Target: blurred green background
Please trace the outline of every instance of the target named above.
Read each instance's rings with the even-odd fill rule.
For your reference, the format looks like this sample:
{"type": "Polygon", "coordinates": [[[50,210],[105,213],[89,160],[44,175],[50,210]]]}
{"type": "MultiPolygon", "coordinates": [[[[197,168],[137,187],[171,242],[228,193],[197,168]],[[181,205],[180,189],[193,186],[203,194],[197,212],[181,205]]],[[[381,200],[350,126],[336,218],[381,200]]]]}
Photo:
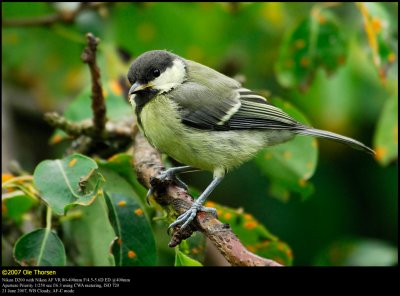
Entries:
{"type": "MultiPolygon", "coordinates": [[[[330,5],[307,3],[106,3],[93,7],[80,8],[80,4],[2,3],[2,80],[4,88],[2,92],[2,171],[6,172],[11,160],[16,159],[26,171],[32,172],[40,160],[62,156],[64,146],[47,144],[54,130],[43,122],[43,112],[56,110],[62,112],[90,82],[87,66],[81,62],[80,56],[85,44],[85,33],[92,32],[100,38],[99,59],[103,84],[113,87],[114,81],[124,79],[131,61],[146,50],[165,49],[214,68],[230,76],[244,78],[246,87],[264,92],[283,99],[301,111],[313,126],[356,138],[377,150],[376,159],[342,145],[327,141],[319,141],[318,161],[314,175],[310,180],[312,194],[302,194],[292,189],[289,195],[271,193],[272,180],[266,177],[258,161],[253,161],[230,173],[212,195],[211,200],[233,208],[244,208],[281,239],[291,246],[294,256],[294,265],[397,265],[398,215],[397,114],[398,82],[397,42],[398,38],[398,3],[375,3],[364,7],[351,3],[330,5]],[[50,16],[58,15],[59,20],[49,25],[30,24],[29,20],[50,16]],[[370,32],[364,22],[367,13],[370,17],[370,32]]],[[[211,174],[203,173],[184,177],[187,182],[200,190],[209,182],[211,174]]]]}

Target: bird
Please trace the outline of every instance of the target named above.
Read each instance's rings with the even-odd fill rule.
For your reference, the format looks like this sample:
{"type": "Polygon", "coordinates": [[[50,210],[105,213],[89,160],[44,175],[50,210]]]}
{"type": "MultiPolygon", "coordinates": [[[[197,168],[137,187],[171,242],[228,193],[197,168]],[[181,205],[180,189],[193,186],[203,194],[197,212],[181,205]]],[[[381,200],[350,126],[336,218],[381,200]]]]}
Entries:
{"type": "Polygon", "coordinates": [[[181,230],[187,227],[195,218],[199,211],[208,212],[216,216],[216,209],[203,206],[207,198],[228,172],[253,158],[259,150],[292,140],[297,135],[313,136],[333,140],[374,155],[374,150],[357,140],[328,131],[317,129],[299,122],[277,107],[272,105],[265,97],[245,87],[239,82],[209,67],[165,50],[152,50],[139,55],[129,67],[127,78],[131,85],[128,95],[134,111],[139,129],[151,145],[183,165],[162,171],[158,178],[175,180],[180,186],[187,187],[175,174],[203,170],[213,172],[213,179],[188,210],[177,218],[167,229],[180,226],[181,230]]]}

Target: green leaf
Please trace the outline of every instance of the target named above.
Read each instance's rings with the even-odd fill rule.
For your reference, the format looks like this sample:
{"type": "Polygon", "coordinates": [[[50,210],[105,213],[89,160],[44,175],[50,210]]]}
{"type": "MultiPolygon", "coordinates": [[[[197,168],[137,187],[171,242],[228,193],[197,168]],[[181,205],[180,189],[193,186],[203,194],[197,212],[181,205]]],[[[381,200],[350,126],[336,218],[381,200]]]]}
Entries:
{"type": "Polygon", "coordinates": [[[73,211],[69,211],[62,221],[63,233],[63,237],[64,241],[68,241],[72,247],[69,250],[69,258],[73,257],[73,261],[80,266],[115,266],[113,257],[109,251],[111,243],[115,237],[115,233],[108,219],[108,210],[103,196],[99,195],[90,207],[76,207],[73,211]]]}
{"type": "Polygon", "coordinates": [[[98,167],[95,161],[88,157],[78,154],[74,154],[60,160],[46,160],[40,163],[36,168],[34,172],[34,184],[39,191],[42,198],[54,211],[56,214],[63,215],[70,206],[74,205],[90,205],[101,191],[101,186],[104,181],[102,177],[97,171],[98,167]]]}
{"type": "Polygon", "coordinates": [[[37,204],[37,200],[33,199],[29,196],[25,195],[22,191],[18,191],[2,195],[2,211],[3,217],[13,219],[17,224],[21,223],[24,214],[28,212],[33,206],[37,204]],[[9,196],[6,199],[5,196],[9,196]]]}
{"type": "Polygon", "coordinates": [[[332,244],[318,255],[315,264],[325,266],[393,266],[398,264],[398,252],[397,248],[383,241],[370,239],[350,238],[352,239],[343,239],[332,244]]]}
{"type": "Polygon", "coordinates": [[[175,258],[175,266],[180,266],[178,267],[185,266],[202,266],[202,264],[196,260],[193,259],[181,252],[177,246],[175,249],[176,253],[175,258]]]}
{"type": "Polygon", "coordinates": [[[397,59],[394,47],[396,42],[391,39],[392,27],[397,27],[396,25],[391,27],[390,18],[381,3],[372,3],[360,2],[356,4],[360,10],[363,17],[364,27],[372,53],[372,59],[375,66],[382,81],[385,81],[388,69],[397,59]]]}
{"type": "Polygon", "coordinates": [[[233,231],[248,250],[263,257],[274,260],[279,263],[288,266],[292,265],[293,257],[291,249],[286,243],[281,241],[274,235],[269,232],[266,227],[260,223],[251,215],[246,213],[241,209],[236,210],[228,207],[222,206],[213,202],[207,202],[205,206],[216,208],[217,210],[219,220],[224,223],[229,224],[233,231]]]}
{"type": "MultiPolygon", "coordinates": [[[[258,165],[262,172],[270,178],[271,182],[269,186],[269,193],[280,200],[287,201],[291,192],[295,192],[301,194],[303,198],[309,196],[313,191],[313,186],[308,181],[314,173],[316,168],[318,156],[317,142],[315,138],[309,137],[298,136],[290,141],[279,145],[270,147],[260,152],[254,161],[258,165]]],[[[274,105],[280,108],[299,121],[308,125],[308,120],[295,108],[292,105],[277,98],[272,98],[271,101],[274,105]]]]}
{"type": "Polygon", "coordinates": [[[194,232],[189,238],[184,240],[180,243],[178,247],[180,251],[184,254],[197,261],[202,262],[203,262],[205,258],[206,240],[206,239],[203,233],[199,232],[194,232]]]}
{"type": "Polygon", "coordinates": [[[374,149],[376,153],[376,159],[383,165],[387,165],[398,158],[398,96],[394,95],[387,100],[381,113],[376,129],[374,137],[374,149]]]}
{"type": "MultiPolygon", "coordinates": [[[[194,232],[191,237],[185,240],[185,241],[187,245],[187,255],[190,255],[191,258],[200,262],[203,262],[205,258],[206,241],[205,237],[202,233],[198,232],[194,232]]],[[[181,243],[180,247],[183,244],[181,243]]]]}
{"type": "MultiPolygon", "coordinates": [[[[107,112],[107,118],[110,120],[120,121],[134,116],[131,106],[123,96],[123,91],[118,81],[109,81],[103,85],[104,94],[107,112]]],[[[68,107],[63,115],[71,121],[78,122],[85,120],[90,120],[93,116],[93,112],[91,106],[91,88],[86,88],[68,107]]],[[[67,138],[67,136],[62,130],[56,130],[50,141],[52,143],[57,143],[67,138]]]]}
{"type": "Polygon", "coordinates": [[[138,201],[139,198],[128,182],[111,170],[104,168],[100,169],[106,180],[105,187],[105,196],[108,208],[110,221],[117,236],[112,244],[111,249],[117,266],[130,266],[155,265],[157,261],[157,256],[154,237],[150,224],[145,214],[138,201]]]}
{"type": "Polygon", "coordinates": [[[57,234],[49,229],[38,229],[22,236],[16,243],[14,249],[14,259],[20,264],[24,266],[64,266],[66,263],[66,256],[64,246],[57,234]]]}
{"type": "Polygon", "coordinates": [[[101,167],[107,168],[112,170],[122,177],[131,184],[131,185],[139,195],[139,196],[143,196],[142,202],[144,202],[144,198],[147,192],[147,191],[137,180],[135,172],[133,168],[132,161],[132,156],[125,153],[120,153],[114,155],[106,160],[98,159],[97,161],[101,167]]]}
{"type": "Polygon", "coordinates": [[[278,80],[284,87],[297,87],[303,91],[307,90],[314,77],[316,70],[320,67],[324,68],[328,73],[334,72],[340,65],[344,63],[346,50],[346,43],[343,36],[342,31],[335,16],[325,9],[314,7],[309,16],[305,19],[291,32],[285,37],[276,66],[276,71],[278,80]]]}

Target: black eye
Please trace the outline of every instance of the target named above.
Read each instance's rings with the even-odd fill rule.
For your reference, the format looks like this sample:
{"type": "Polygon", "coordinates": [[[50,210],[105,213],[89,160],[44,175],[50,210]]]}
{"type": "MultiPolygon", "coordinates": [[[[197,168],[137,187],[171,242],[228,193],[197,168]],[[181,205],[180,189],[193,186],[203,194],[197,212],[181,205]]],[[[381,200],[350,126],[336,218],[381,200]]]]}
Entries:
{"type": "Polygon", "coordinates": [[[160,70],[159,69],[155,69],[154,71],[153,69],[153,75],[155,78],[160,76],[160,70]]]}

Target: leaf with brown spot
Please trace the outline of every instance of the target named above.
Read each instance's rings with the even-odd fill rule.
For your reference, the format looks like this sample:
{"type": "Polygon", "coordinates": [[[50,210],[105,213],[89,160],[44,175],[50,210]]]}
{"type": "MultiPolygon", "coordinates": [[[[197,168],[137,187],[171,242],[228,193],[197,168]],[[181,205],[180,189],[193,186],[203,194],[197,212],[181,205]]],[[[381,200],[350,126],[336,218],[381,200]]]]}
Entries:
{"type": "Polygon", "coordinates": [[[362,14],[364,25],[364,29],[367,36],[368,42],[372,52],[372,59],[375,66],[378,71],[379,76],[384,83],[386,80],[387,72],[389,68],[397,59],[395,52],[395,40],[392,40],[391,35],[393,28],[391,27],[397,28],[397,26],[391,26],[389,15],[381,3],[374,3],[360,2],[356,4],[362,14]]]}
{"type": "Polygon", "coordinates": [[[380,164],[385,166],[394,161],[398,158],[398,95],[394,95],[388,99],[385,103],[376,127],[374,138],[374,149],[376,153],[375,157],[380,164]]]}
{"type": "Polygon", "coordinates": [[[117,237],[113,242],[111,247],[111,251],[114,256],[116,265],[119,266],[154,266],[157,262],[157,255],[155,241],[151,226],[139,202],[139,198],[136,193],[128,182],[114,171],[102,166],[101,171],[107,181],[104,186],[106,203],[107,203],[109,219],[117,237]]]}
{"type": "Polygon", "coordinates": [[[49,205],[56,214],[60,215],[64,215],[68,208],[78,204],[87,206],[91,204],[99,193],[100,195],[102,191],[101,187],[104,182],[103,177],[97,171],[98,167],[95,161],[88,157],[80,154],[72,154],[62,159],[42,161],[35,169],[33,177],[35,186],[38,190],[42,199],[49,205]]]}
{"type": "Polygon", "coordinates": [[[314,78],[317,69],[321,67],[325,69],[328,73],[332,73],[344,62],[346,54],[346,42],[338,21],[335,16],[326,9],[320,9],[316,7],[311,12],[309,16],[299,23],[284,39],[278,60],[276,64],[276,72],[278,80],[282,86],[294,88],[296,87],[303,91],[306,91],[314,78]]]}
{"type": "MultiPolygon", "coordinates": [[[[313,185],[308,181],[314,173],[316,168],[318,157],[318,150],[315,138],[311,137],[297,136],[294,139],[279,145],[266,148],[260,152],[254,161],[264,174],[269,178],[271,182],[268,186],[268,193],[279,200],[288,201],[291,192],[299,193],[303,198],[310,196],[313,191],[313,185]]],[[[309,122],[303,114],[292,105],[278,98],[270,98],[271,103],[280,108],[299,121],[305,124],[309,124],[309,122]]]]}
{"type": "Polygon", "coordinates": [[[104,196],[100,194],[90,206],[78,206],[67,213],[66,218],[74,213],[79,211],[79,215],[73,218],[61,220],[62,231],[63,235],[63,241],[68,242],[68,256],[73,257],[74,263],[79,266],[115,266],[114,257],[109,253],[110,243],[115,236],[115,233],[108,218],[108,211],[104,196]]]}

